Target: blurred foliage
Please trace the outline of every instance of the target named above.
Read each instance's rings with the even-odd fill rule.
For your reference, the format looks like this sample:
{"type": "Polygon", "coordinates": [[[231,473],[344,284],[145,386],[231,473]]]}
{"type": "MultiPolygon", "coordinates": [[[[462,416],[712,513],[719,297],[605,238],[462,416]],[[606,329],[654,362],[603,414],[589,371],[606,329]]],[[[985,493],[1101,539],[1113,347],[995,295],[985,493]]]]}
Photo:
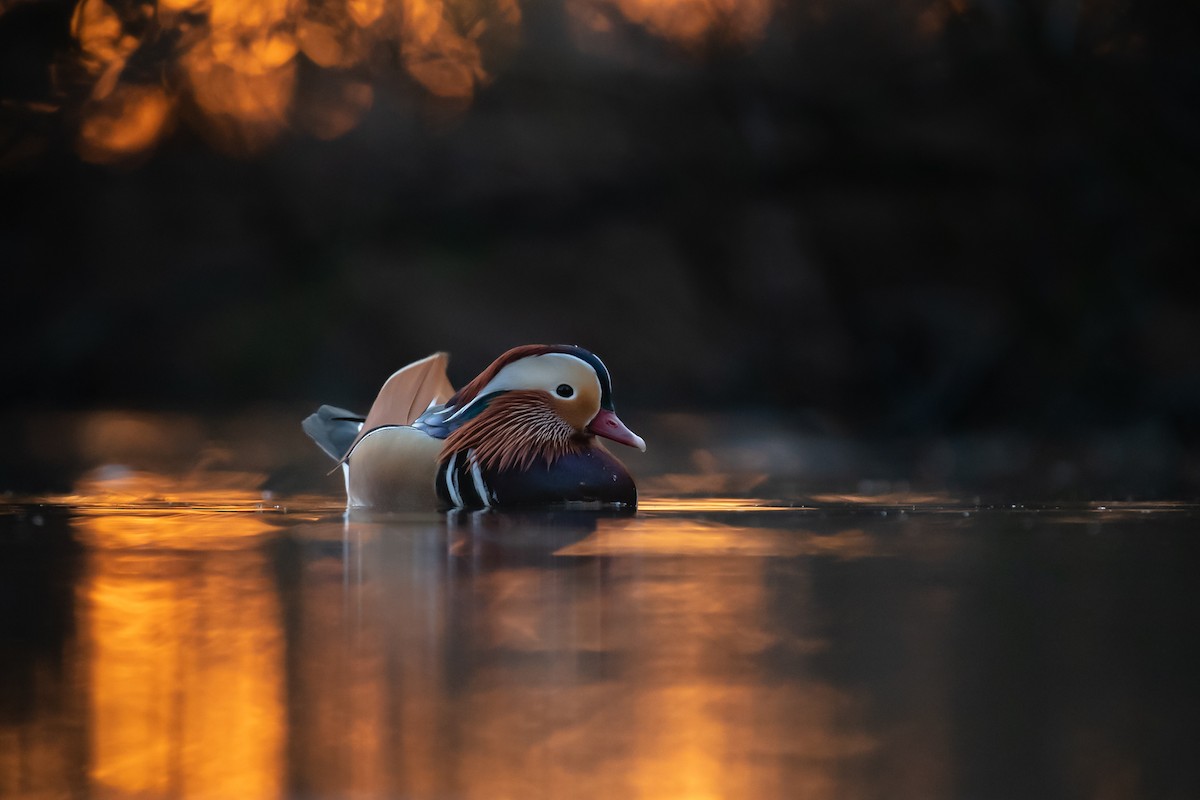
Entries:
{"type": "Polygon", "coordinates": [[[462,383],[509,345],[532,341],[579,342],[602,354],[614,372],[618,404],[648,407],[778,409],[833,432],[915,434],[1005,427],[1057,435],[1116,428],[1149,429],[1151,439],[1197,441],[1200,394],[1200,320],[1194,263],[1200,248],[1200,62],[1191,32],[1168,12],[1120,1],[1077,4],[1012,0],[743,4],[641,0],[487,5],[405,3],[369,19],[356,4],[119,2],[0,2],[0,242],[9,304],[0,324],[9,349],[0,403],[11,408],[123,406],[220,410],[269,401],[365,406],[390,370],[439,348],[453,352],[452,377],[462,383]],[[440,68],[413,67],[413,41],[436,41],[440,68]],[[196,75],[235,68],[253,77],[208,86],[196,75]],[[286,84],[257,94],[245,87],[285,69],[286,84]],[[236,29],[224,50],[221,23],[236,29]]]}

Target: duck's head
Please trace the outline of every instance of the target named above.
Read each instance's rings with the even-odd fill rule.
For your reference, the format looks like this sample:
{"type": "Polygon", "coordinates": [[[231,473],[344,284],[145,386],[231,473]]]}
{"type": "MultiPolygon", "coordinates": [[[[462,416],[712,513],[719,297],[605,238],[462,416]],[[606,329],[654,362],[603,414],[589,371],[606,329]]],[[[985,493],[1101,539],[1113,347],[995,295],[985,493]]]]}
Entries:
{"type": "Polygon", "coordinates": [[[457,418],[461,423],[447,439],[443,455],[473,447],[481,460],[527,465],[539,455],[549,459],[597,435],[645,451],[646,443],[620,420],[614,409],[610,374],[601,360],[585,348],[569,345],[526,345],[508,350],[472,381],[460,389],[446,404],[449,419],[457,418]]]}

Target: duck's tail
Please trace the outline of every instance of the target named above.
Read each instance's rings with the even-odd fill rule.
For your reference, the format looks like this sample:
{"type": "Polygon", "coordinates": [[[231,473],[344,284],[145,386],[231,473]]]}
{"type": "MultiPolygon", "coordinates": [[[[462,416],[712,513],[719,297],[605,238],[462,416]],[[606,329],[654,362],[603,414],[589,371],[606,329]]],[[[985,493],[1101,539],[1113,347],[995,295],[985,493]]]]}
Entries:
{"type": "Polygon", "coordinates": [[[322,405],[317,411],[302,421],[302,429],[323,451],[336,461],[341,461],[355,441],[365,421],[365,417],[346,410],[328,405],[322,405]]]}

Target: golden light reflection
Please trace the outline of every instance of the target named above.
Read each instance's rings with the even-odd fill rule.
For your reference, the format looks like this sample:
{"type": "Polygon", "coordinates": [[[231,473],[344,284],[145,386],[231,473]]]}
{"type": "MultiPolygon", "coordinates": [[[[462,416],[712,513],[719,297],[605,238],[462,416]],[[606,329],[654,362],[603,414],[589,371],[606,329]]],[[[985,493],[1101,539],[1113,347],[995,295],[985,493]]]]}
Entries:
{"type": "Polygon", "coordinates": [[[243,514],[216,514],[188,511],[177,514],[120,514],[104,513],[86,520],[80,531],[80,540],[89,545],[104,548],[147,548],[171,550],[216,550],[244,549],[278,530],[259,515],[243,514]]]}
{"type": "Polygon", "coordinates": [[[867,506],[912,507],[938,507],[950,504],[956,504],[960,502],[948,494],[940,493],[887,492],[878,494],[824,494],[812,495],[809,499],[815,503],[831,505],[867,506]]]}
{"type": "Polygon", "coordinates": [[[807,507],[752,498],[736,497],[651,497],[639,498],[638,508],[644,512],[684,512],[729,511],[761,512],[772,511],[802,511],[807,507]]]}
{"type": "Polygon", "coordinates": [[[95,797],[277,797],[282,794],[285,733],[282,620],[269,561],[262,549],[247,547],[189,552],[129,549],[150,537],[157,542],[252,541],[253,520],[227,515],[200,519],[160,518],[151,521],[159,530],[148,535],[145,518],[80,518],[77,523],[81,539],[89,543],[85,578],[80,587],[80,627],[88,655],[89,737],[89,777],[95,797]]]}
{"type": "Polygon", "coordinates": [[[656,555],[685,556],[827,556],[848,560],[888,555],[889,551],[878,538],[858,529],[848,529],[832,534],[820,534],[794,529],[774,529],[731,525],[687,519],[640,518],[631,520],[601,520],[595,533],[583,540],[558,550],[557,556],[656,555]]]}
{"type": "Polygon", "coordinates": [[[476,595],[470,639],[497,655],[482,660],[457,706],[468,721],[454,736],[464,745],[456,778],[469,798],[544,796],[588,798],[706,798],[858,795],[843,777],[843,766],[874,751],[876,742],[860,730],[858,699],[799,674],[783,684],[770,678],[765,654],[782,645],[804,652],[820,652],[822,640],[778,627],[767,610],[766,562],[761,559],[707,559],[685,566],[675,561],[647,562],[630,557],[607,564],[592,558],[554,571],[525,567],[489,571],[473,579],[476,595]]]}

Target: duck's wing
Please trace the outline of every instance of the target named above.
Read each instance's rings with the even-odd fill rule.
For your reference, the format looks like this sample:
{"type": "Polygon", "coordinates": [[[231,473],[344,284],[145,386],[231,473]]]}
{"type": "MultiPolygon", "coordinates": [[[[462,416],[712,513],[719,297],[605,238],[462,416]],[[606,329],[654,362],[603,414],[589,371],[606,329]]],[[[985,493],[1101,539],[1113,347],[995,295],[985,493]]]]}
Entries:
{"type": "Polygon", "coordinates": [[[343,453],[347,455],[365,434],[379,427],[395,425],[409,426],[430,407],[445,402],[455,393],[446,373],[449,357],[447,353],[439,352],[408,365],[394,373],[382,386],[360,430],[343,453]]]}

